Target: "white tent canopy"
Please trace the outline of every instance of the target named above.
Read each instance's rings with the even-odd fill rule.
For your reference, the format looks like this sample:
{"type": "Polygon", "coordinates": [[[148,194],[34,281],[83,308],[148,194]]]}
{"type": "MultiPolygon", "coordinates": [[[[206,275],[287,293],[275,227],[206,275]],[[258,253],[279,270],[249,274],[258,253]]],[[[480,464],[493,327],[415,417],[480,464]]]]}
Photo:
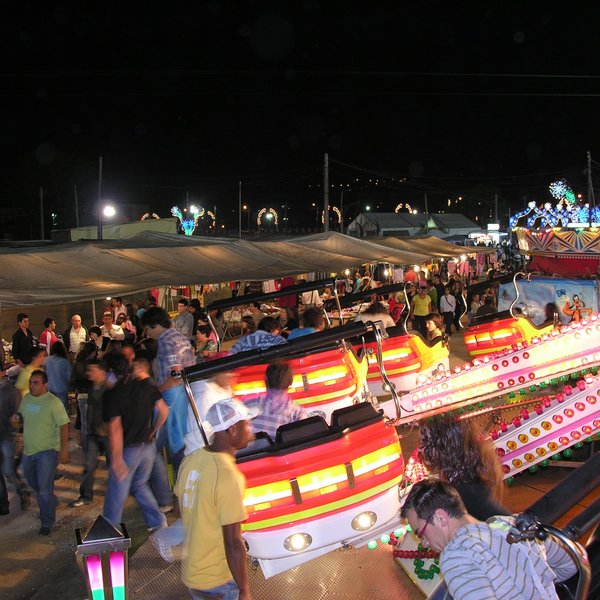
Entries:
{"type": "Polygon", "coordinates": [[[279,241],[250,241],[235,239],[188,237],[163,233],[144,232],[124,239],[63,244],[40,247],[1,248],[2,269],[0,273],[0,303],[5,306],[17,306],[58,302],[70,302],[135,293],[155,287],[276,278],[315,271],[340,272],[367,262],[378,261],[404,265],[425,261],[435,255],[420,248],[417,252],[388,247],[354,238],[335,232],[325,233],[279,241]]]}

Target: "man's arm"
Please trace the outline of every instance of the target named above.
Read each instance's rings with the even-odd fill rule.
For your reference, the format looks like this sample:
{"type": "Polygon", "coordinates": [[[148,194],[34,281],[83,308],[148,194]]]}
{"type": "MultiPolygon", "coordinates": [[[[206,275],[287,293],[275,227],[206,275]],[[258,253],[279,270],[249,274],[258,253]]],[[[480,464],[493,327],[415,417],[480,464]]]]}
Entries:
{"type": "Polygon", "coordinates": [[[157,416],[150,430],[149,437],[151,440],[155,437],[157,432],[160,428],[165,423],[169,413],[169,409],[167,405],[161,397],[155,404],[157,411],[157,416]]]}
{"type": "Polygon", "coordinates": [[[69,424],[67,423],[60,426],[61,449],[59,455],[59,463],[65,464],[70,462],[69,443],[69,424]]]}
{"type": "Polygon", "coordinates": [[[227,564],[240,591],[239,600],[252,600],[249,585],[246,562],[246,551],[244,541],[241,534],[241,527],[240,522],[222,526],[227,564]]]}
{"type": "Polygon", "coordinates": [[[108,423],[108,433],[111,456],[111,467],[114,471],[119,481],[123,479],[128,474],[128,468],[123,459],[123,430],[121,417],[117,416],[110,419],[108,423]]]}

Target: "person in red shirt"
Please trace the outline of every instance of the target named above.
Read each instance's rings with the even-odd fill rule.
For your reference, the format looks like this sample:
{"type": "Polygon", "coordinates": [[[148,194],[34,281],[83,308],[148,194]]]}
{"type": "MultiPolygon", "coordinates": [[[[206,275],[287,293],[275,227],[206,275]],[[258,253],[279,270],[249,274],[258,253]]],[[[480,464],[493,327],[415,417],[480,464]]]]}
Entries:
{"type": "Polygon", "coordinates": [[[50,318],[46,318],[44,322],[44,326],[45,328],[40,335],[39,339],[40,345],[46,349],[47,356],[49,356],[51,351],[52,346],[58,339],[58,338],[54,331],[56,327],[56,323],[54,319],[50,318]]]}

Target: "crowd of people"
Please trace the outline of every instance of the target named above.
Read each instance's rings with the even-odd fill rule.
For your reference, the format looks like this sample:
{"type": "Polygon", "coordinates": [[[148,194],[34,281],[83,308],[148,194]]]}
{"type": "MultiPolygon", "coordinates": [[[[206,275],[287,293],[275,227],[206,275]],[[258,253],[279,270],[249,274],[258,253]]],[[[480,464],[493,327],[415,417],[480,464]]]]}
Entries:
{"type": "MultiPolygon", "coordinates": [[[[306,412],[291,402],[288,393],[294,375],[288,363],[273,363],[266,368],[266,393],[253,403],[244,404],[232,398],[233,372],[223,372],[193,383],[193,398],[189,398],[180,373],[185,368],[218,357],[224,315],[212,310],[210,323],[197,300],[179,299],[175,318],[152,302],[136,311],[117,297],[102,313],[101,324],[84,327],[80,315],[73,315],[69,327],[59,337],[54,319],[47,319],[38,340],[32,335],[27,314],[19,313],[11,350],[19,372],[13,383],[4,368],[0,373],[0,435],[3,475],[0,479],[0,515],[9,513],[7,483],[17,490],[23,510],[30,505],[33,491],[40,511],[40,535],[51,535],[57,517],[54,484],[58,464],[69,461],[69,412],[76,412],[75,427],[84,458],[78,494],[69,505],[74,508],[91,504],[99,491],[96,473],[101,455],[105,457],[109,471],[101,514],[118,529],[128,495],[134,496],[160,555],[168,562],[183,557],[182,578],[192,598],[251,599],[241,524],[247,517],[243,502],[245,482],[235,463],[235,452],[251,443],[258,431],[274,439],[278,426],[304,418],[306,412]],[[24,444],[21,466],[16,458],[15,435],[21,426],[24,444]],[[168,527],[165,515],[178,507],[181,518],[168,527]],[[172,466],[175,484],[171,492],[165,456],[172,466]]],[[[421,424],[419,451],[424,464],[434,476],[414,485],[401,512],[423,543],[441,553],[440,565],[453,598],[479,598],[481,590],[504,597],[552,597],[554,579],[567,577],[575,570],[563,550],[551,542],[529,543],[516,553],[507,552],[502,534],[513,523],[502,503],[500,466],[493,450],[469,421],[433,420],[421,424]]],[[[497,304],[492,286],[483,295],[471,294],[465,308],[461,283],[437,274],[408,286],[408,297],[402,292],[384,300],[375,291],[369,305],[356,320],[381,322],[391,328],[408,316],[413,328],[431,343],[450,334],[463,314],[478,315],[483,307],[497,304]]],[[[254,304],[242,318],[242,337],[229,349],[230,354],[282,344],[324,330],[323,298],[311,295],[301,315],[293,306],[284,307],[273,317],[254,304]]]]}
{"type": "MultiPolygon", "coordinates": [[[[275,363],[267,368],[265,396],[249,408],[233,399],[231,373],[227,372],[195,383],[192,408],[181,377],[181,370],[213,357],[218,348],[213,332],[219,316],[216,312],[212,328],[200,308],[181,298],[176,318],[154,305],[137,314],[128,313],[118,298],[101,313],[102,325],[83,326],[81,317],[76,314],[62,336],[55,334],[56,321],[46,318],[44,330],[37,340],[30,331],[28,315],[19,312],[13,346],[15,368],[0,371],[0,429],[2,472],[0,479],[0,514],[9,514],[8,486],[14,486],[25,511],[34,493],[40,516],[39,535],[50,536],[55,526],[57,500],[53,492],[59,464],[69,462],[71,411],[84,461],[77,496],[68,504],[73,509],[91,504],[98,493],[104,496],[102,515],[119,529],[127,497],[133,496],[159,549],[167,548],[167,560],[185,542],[184,579],[192,595],[220,591],[224,573],[242,598],[249,598],[240,523],[246,518],[242,501],[243,489],[233,456],[236,449],[245,446],[253,437],[249,415],[261,414],[260,428],[274,438],[278,425],[304,418],[304,411],[293,404],[287,394],[294,375],[287,364],[275,363]],[[215,499],[208,483],[192,481],[190,472],[212,473],[225,494],[215,499]],[[219,565],[208,565],[193,541],[202,538],[209,546],[219,565]],[[178,504],[182,519],[167,530],[166,514],[178,504]],[[106,483],[100,483],[96,472],[103,455],[109,471],[106,483]],[[170,490],[165,454],[172,466],[178,503],[170,490]],[[17,432],[22,432],[23,450],[20,457],[15,445],[17,432]],[[203,511],[210,511],[212,530],[208,531],[203,511]],[[167,545],[158,535],[161,531],[175,540],[167,545]],[[129,321],[133,338],[126,337],[129,321]],[[194,485],[194,497],[189,496],[189,485],[194,485]],[[202,435],[197,416],[206,431],[202,435]]],[[[248,347],[256,347],[267,334],[271,343],[287,343],[273,317],[261,316],[256,329],[241,338],[248,347]]],[[[307,312],[304,318],[305,335],[324,327],[321,311],[307,312]]]]}

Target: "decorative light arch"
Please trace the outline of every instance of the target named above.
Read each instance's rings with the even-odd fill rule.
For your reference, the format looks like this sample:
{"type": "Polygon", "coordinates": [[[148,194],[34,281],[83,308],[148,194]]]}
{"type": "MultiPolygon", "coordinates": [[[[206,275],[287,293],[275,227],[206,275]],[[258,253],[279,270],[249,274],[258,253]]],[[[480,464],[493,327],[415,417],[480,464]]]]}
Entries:
{"type": "Polygon", "coordinates": [[[265,216],[270,213],[273,217],[274,224],[278,226],[278,214],[276,210],[272,208],[263,208],[258,212],[257,219],[257,224],[258,226],[262,225],[262,221],[263,217],[269,218],[265,216]]]}
{"type": "Polygon", "coordinates": [[[412,212],[412,208],[410,204],[406,203],[399,203],[394,210],[395,213],[399,213],[402,208],[406,208],[411,214],[412,212]]]}
{"type": "Polygon", "coordinates": [[[149,219],[160,220],[160,216],[156,213],[153,212],[153,213],[146,212],[141,218],[142,219],[139,220],[144,221],[149,219]]]}
{"type": "MultiPolygon", "coordinates": [[[[339,208],[335,206],[334,205],[331,209],[337,216],[337,221],[340,225],[342,221],[342,217],[341,212],[339,208]]],[[[321,211],[321,223],[324,224],[324,211],[321,211]]]]}

